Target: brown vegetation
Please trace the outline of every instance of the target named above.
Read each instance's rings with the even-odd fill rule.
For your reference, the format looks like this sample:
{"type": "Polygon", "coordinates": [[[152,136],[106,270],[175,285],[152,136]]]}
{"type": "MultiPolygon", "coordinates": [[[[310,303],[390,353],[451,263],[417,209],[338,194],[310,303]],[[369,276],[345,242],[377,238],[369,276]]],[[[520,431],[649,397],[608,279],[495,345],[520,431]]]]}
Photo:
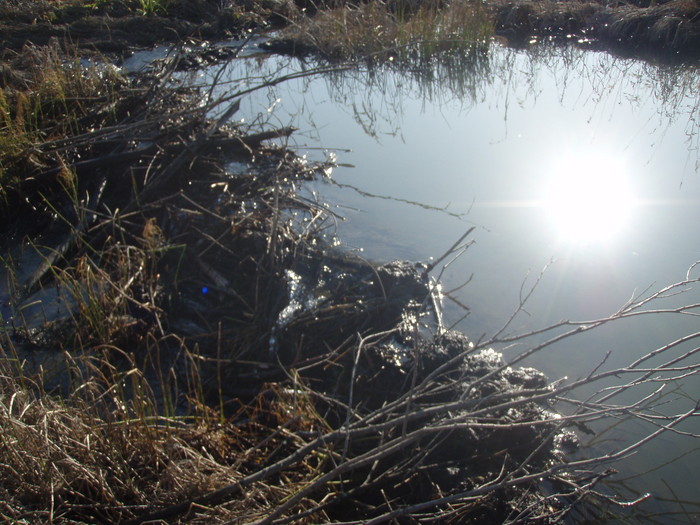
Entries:
{"type": "MultiPolygon", "coordinates": [[[[182,89],[169,83],[181,57],[171,56],[149,73],[129,78],[98,58],[86,70],[79,61],[81,46],[124,50],[119,30],[152,27],[148,42],[174,35],[224,34],[231,19],[211,20],[210,3],[31,3],[20,1],[5,4],[5,62],[0,103],[0,165],[2,169],[2,328],[0,332],[0,516],[14,523],[244,522],[277,523],[440,521],[557,522],[584,500],[620,504],[596,488],[611,472],[605,466],[697,414],[698,406],[666,417],[656,410],[665,400],[660,389],[649,394],[648,387],[697,372],[693,350],[649,364],[677,347],[674,342],[614,371],[593,370],[579,380],[551,384],[537,371],[517,366],[528,355],[602,325],[638,315],[693,315],[696,305],[665,312],[653,302],[698,280],[692,277],[656,294],[632,301],[613,316],[585,324],[566,321],[537,333],[551,335],[507,363],[490,347],[528,340],[502,332],[475,344],[441,326],[433,273],[469,246],[468,233],[431,266],[397,262],[379,265],[332,249],[323,242],[331,213],[296,194],[297,185],[331,171],[333,163],[308,163],[283,146],[265,142],[287,137],[294,129],[247,128],[233,122],[241,92],[213,101],[210,90],[182,89]],[[649,426],[646,435],[605,456],[575,460],[567,455],[577,443],[572,429],[615,417],[633,417],[649,426]],[[583,402],[575,400],[575,389],[620,377],[583,402]],[[622,403],[618,396],[638,392],[637,401],[622,403]],[[553,405],[571,407],[563,416],[553,411],[553,405]]],[[[425,57],[438,50],[445,30],[449,40],[486,37],[481,8],[422,9],[401,14],[378,4],[317,13],[319,24],[342,25],[332,38],[300,21],[293,28],[330,57],[351,57],[355,36],[372,45],[363,51],[375,55],[386,40],[393,43],[387,59],[419,42],[425,57]],[[384,30],[367,32],[367,17],[380,17],[384,30]]],[[[261,24],[275,4],[254,8],[261,24]]],[[[236,17],[234,28],[247,27],[236,17]]]]}
{"type": "Polygon", "coordinates": [[[465,52],[470,46],[488,41],[493,35],[493,23],[482,4],[460,2],[444,5],[440,2],[406,3],[388,3],[377,1],[356,5],[349,4],[320,11],[312,18],[303,18],[292,24],[281,35],[266,48],[299,53],[313,53],[332,60],[364,59],[371,60],[427,61],[442,52],[465,52]]]}
{"type": "MultiPolygon", "coordinates": [[[[0,6],[0,59],[8,61],[26,45],[45,45],[52,39],[80,46],[85,51],[122,55],[135,47],[148,47],[160,42],[181,42],[188,39],[196,41],[240,37],[251,29],[287,28],[282,37],[284,44],[271,49],[304,54],[317,53],[330,58],[366,57],[378,54],[394,56],[407,46],[420,45],[434,51],[462,42],[478,42],[495,34],[505,38],[511,45],[521,46],[538,41],[549,41],[608,49],[626,55],[676,59],[696,58],[700,52],[700,6],[696,0],[676,0],[656,2],[629,1],[612,3],[599,0],[583,0],[548,2],[532,0],[453,1],[389,2],[381,0],[366,2],[241,1],[221,2],[214,0],[121,0],[98,2],[79,0],[46,1],[12,0],[0,6]]],[[[2,76],[12,75],[12,69],[6,69],[2,76]]]]}

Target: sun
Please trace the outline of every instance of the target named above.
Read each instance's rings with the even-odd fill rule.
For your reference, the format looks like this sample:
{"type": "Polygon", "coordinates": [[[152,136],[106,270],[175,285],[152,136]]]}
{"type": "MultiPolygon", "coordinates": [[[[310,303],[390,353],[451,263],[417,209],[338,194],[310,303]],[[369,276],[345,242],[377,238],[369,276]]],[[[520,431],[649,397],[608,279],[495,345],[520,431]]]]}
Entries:
{"type": "Polygon", "coordinates": [[[608,241],[618,236],[620,232],[630,225],[635,203],[633,188],[623,162],[612,157],[581,157],[571,156],[560,160],[547,176],[541,202],[547,223],[560,239],[571,242],[589,242],[608,241]]]}

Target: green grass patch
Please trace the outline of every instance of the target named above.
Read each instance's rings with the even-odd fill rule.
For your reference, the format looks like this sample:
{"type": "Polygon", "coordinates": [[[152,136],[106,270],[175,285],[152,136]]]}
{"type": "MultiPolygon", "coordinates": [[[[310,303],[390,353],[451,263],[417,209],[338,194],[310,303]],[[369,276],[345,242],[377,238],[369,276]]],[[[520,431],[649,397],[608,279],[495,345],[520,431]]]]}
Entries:
{"type": "Polygon", "coordinates": [[[168,10],[169,0],[138,0],[138,12],[145,15],[166,14],[168,10]]]}

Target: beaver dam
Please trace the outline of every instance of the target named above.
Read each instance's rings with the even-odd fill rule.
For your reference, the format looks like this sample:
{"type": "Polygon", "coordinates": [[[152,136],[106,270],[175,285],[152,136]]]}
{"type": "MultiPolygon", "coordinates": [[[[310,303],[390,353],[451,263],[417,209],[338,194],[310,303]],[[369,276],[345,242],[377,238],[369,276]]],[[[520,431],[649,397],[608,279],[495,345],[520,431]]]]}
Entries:
{"type": "MultiPolygon", "coordinates": [[[[564,320],[564,310],[537,319],[540,290],[549,293],[544,275],[523,283],[503,278],[507,292],[492,283],[473,292],[469,255],[488,228],[470,213],[478,204],[445,203],[405,168],[400,182],[390,178],[402,161],[388,135],[410,142],[412,106],[456,101],[477,111],[480,97],[526,66],[521,56],[537,57],[544,68],[548,54],[588,65],[583,52],[540,46],[523,56],[495,45],[571,41],[574,34],[621,53],[621,32],[608,39],[610,7],[591,3],[564,26],[554,24],[537,3],[467,9],[447,40],[438,40],[457,4],[420,9],[418,5],[316,6],[277,2],[246,5],[199,2],[12,2],[4,7],[0,150],[2,249],[0,360],[0,516],[12,523],[552,523],[635,519],[692,523],[698,516],[700,502],[657,495],[652,471],[628,488],[630,460],[673,438],[693,441],[675,456],[693,458],[698,436],[697,330],[678,332],[675,319],[695,321],[699,303],[691,298],[699,277],[691,260],[680,279],[627,296],[605,315],[584,312],[585,321],[564,320]],[[581,357],[589,334],[607,333],[620,324],[627,335],[581,357]],[[347,151],[321,148],[330,139],[335,148],[353,147],[390,163],[378,175],[347,151]],[[651,326],[659,316],[669,320],[653,339],[628,333],[631,322],[651,326]],[[509,290],[518,299],[493,329],[488,320],[509,290]],[[548,367],[550,348],[578,348],[558,367],[548,367]],[[320,29],[343,13],[347,24],[332,36],[320,29]],[[370,37],[357,29],[379,19],[386,30],[370,37]],[[422,224],[407,233],[390,233],[392,221],[422,224]],[[326,96],[342,112],[325,114],[326,96]],[[615,351],[614,345],[635,346],[634,353],[615,351]],[[401,185],[408,194],[383,191],[401,185]]],[[[695,3],[649,5],[676,17],[657,32],[640,23],[627,25],[635,55],[660,51],[672,63],[660,69],[668,99],[683,109],[688,99],[668,86],[698,85],[692,58],[697,49],[695,3]]],[[[448,156],[426,155],[430,173],[448,170],[448,156]]],[[[692,126],[682,128],[692,147],[698,136],[692,126]]],[[[445,180],[433,185],[463,198],[445,180]]],[[[430,119],[420,112],[420,123],[427,131],[430,119]]],[[[449,144],[446,131],[432,132],[449,144]]]]}

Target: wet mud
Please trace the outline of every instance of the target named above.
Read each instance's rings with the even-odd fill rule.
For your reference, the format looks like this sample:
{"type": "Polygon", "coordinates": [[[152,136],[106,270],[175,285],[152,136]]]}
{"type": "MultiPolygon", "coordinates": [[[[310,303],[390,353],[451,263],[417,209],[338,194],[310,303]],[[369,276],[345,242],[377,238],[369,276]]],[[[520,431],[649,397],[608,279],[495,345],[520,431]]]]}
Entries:
{"type": "Polygon", "coordinates": [[[65,7],[54,8],[49,5],[44,9],[19,0],[14,8],[8,3],[0,23],[0,41],[3,59],[10,59],[25,46],[44,46],[54,39],[68,46],[79,46],[83,53],[103,54],[122,56],[136,49],[150,47],[158,43],[171,43],[189,40],[200,41],[211,39],[221,40],[238,37],[248,29],[256,26],[255,21],[242,15],[239,9],[224,9],[219,2],[204,0],[189,2],[172,2],[167,14],[152,13],[145,15],[118,2],[92,6],[68,3],[65,7]]]}

